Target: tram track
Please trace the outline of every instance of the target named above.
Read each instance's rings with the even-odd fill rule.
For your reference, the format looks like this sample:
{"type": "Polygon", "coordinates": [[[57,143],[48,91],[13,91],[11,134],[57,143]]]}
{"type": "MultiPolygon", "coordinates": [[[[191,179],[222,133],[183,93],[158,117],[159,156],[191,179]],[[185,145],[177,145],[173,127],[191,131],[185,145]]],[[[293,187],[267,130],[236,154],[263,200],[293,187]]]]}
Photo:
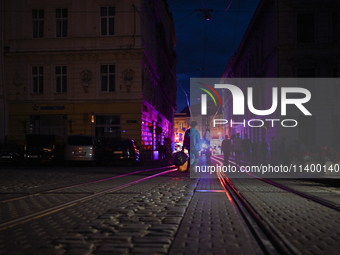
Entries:
{"type": "MultiPolygon", "coordinates": [[[[5,230],[26,222],[40,218],[65,209],[76,205],[85,201],[87,201],[106,194],[118,191],[136,184],[149,179],[178,170],[173,166],[167,166],[169,167],[154,168],[143,170],[133,172],[111,177],[69,186],[62,187],[48,190],[41,191],[36,193],[15,198],[11,199],[4,200],[0,202],[0,206],[16,202],[27,199],[37,198],[47,196],[53,196],[59,194],[68,193],[64,190],[81,187],[86,185],[90,187],[94,185],[103,184],[103,182],[111,182],[115,179],[133,175],[138,175],[137,179],[118,185],[114,187],[107,188],[103,188],[99,191],[88,192],[88,194],[84,193],[79,193],[80,197],[63,202],[57,205],[52,206],[39,210],[8,220],[4,222],[0,223],[0,231],[5,230]],[[158,171],[157,173],[144,177],[139,175],[146,172],[150,172],[153,171],[158,171]]],[[[71,194],[75,194],[75,191],[71,192],[67,191],[71,194]]]]}
{"type": "MultiPolygon", "coordinates": [[[[248,201],[251,196],[244,196],[243,192],[247,192],[241,187],[241,192],[238,186],[233,183],[235,180],[229,179],[226,173],[220,172],[217,174],[223,187],[231,196],[237,205],[240,212],[257,241],[265,254],[304,254],[299,246],[296,246],[294,239],[282,230],[282,226],[277,226],[263,211],[259,211],[254,200],[248,201]]],[[[313,202],[319,205],[315,207],[326,207],[332,210],[339,211],[339,205],[319,197],[310,195],[286,186],[274,181],[261,178],[257,176],[251,175],[253,186],[255,181],[259,181],[265,185],[270,185],[282,190],[281,194],[293,194],[305,199],[309,203],[313,202]]],[[[213,157],[212,159],[219,164],[223,166],[223,163],[219,157],[213,157]]],[[[283,210],[280,215],[286,215],[283,210]]],[[[317,217],[313,220],[317,221],[317,217]]],[[[233,161],[231,163],[236,165],[233,161]]],[[[313,244],[311,241],[311,247],[313,244]]],[[[249,185],[250,181],[247,182],[249,185]]],[[[291,208],[290,210],[295,210],[291,208]]]]}
{"type": "MultiPolygon", "coordinates": [[[[81,183],[70,185],[60,187],[51,189],[47,189],[31,193],[29,192],[8,192],[4,194],[6,194],[20,195],[23,194],[23,196],[7,199],[1,200],[0,198],[0,204],[22,199],[39,195],[44,194],[52,193],[63,190],[68,189],[79,187],[86,185],[88,185],[98,183],[115,179],[120,178],[131,175],[139,174],[144,172],[155,171],[163,169],[173,168],[170,166],[165,166],[167,167],[153,168],[136,171],[124,174],[117,175],[110,177],[105,178],[81,183]]],[[[1,195],[5,193],[0,193],[1,195]]]]}
{"type": "MultiPolygon", "coordinates": [[[[279,254],[301,254],[292,244],[283,237],[281,233],[270,227],[271,224],[265,221],[237,190],[232,184],[230,180],[223,175],[220,171],[217,175],[219,179],[222,186],[228,195],[234,202],[236,204],[240,214],[264,254],[276,255],[279,254]]],[[[223,165],[223,163],[215,158],[212,159],[223,165]]]]}
{"type": "MultiPolygon", "coordinates": [[[[256,179],[281,189],[295,194],[299,196],[307,199],[317,203],[321,205],[335,210],[340,211],[340,204],[335,203],[326,199],[304,193],[300,191],[281,184],[276,181],[275,181],[259,177],[254,174],[248,173],[244,173],[246,174],[251,178],[256,178],[256,179]]],[[[219,163],[223,165],[222,161],[218,161],[219,163]]],[[[232,161],[231,162],[236,165],[236,163],[232,161]]],[[[216,159],[221,159],[217,157],[216,157],[216,159]]]]}

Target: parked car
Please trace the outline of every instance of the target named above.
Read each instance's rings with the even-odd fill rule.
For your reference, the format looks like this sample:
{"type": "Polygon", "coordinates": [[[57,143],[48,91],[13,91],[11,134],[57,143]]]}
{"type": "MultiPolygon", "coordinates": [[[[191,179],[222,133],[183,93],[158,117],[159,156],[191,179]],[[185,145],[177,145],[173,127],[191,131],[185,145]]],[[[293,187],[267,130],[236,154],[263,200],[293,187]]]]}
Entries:
{"type": "Polygon", "coordinates": [[[105,161],[106,165],[108,165],[115,164],[120,162],[127,163],[130,165],[134,166],[138,164],[139,164],[140,159],[139,155],[139,151],[136,145],[135,144],[134,140],[128,139],[126,140],[110,140],[108,144],[105,148],[105,161]]]}
{"type": "Polygon", "coordinates": [[[69,135],[67,138],[65,149],[65,162],[67,163],[71,161],[85,161],[90,162],[95,165],[96,159],[96,155],[97,147],[95,137],[90,135],[69,135]]]}
{"type": "Polygon", "coordinates": [[[30,134],[26,136],[24,148],[24,160],[32,162],[55,162],[53,163],[60,162],[63,158],[63,149],[64,145],[63,138],[59,136],[55,135],[37,134],[30,134]]]}
{"type": "Polygon", "coordinates": [[[22,152],[23,150],[21,145],[21,147],[13,143],[4,143],[0,144],[0,162],[5,163],[19,163],[21,160],[22,162],[22,156],[23,156],[22,152]]]}

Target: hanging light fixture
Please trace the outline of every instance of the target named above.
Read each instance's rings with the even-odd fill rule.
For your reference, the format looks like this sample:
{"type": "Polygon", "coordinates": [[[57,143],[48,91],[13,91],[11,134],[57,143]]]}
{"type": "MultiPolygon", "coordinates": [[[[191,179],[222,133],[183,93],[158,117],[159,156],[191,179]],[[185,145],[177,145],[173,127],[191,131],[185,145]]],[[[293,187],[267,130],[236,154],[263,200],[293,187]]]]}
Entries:
{"type": "Polygon", "coordinates": [[[209,11],[206,11],[205,16],[205,20],[207,20],[207,21],[211,19],[211,15],[209,11]]]}

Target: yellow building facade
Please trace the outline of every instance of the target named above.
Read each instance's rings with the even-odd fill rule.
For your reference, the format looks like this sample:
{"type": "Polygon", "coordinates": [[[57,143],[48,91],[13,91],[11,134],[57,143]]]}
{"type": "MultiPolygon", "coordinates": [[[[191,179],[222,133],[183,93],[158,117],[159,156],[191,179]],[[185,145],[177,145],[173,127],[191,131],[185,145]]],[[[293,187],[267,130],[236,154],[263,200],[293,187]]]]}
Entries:
{"type": "Polygon", "coordinates": [[[7,135],[10,141],[23,142],[25,135],[30,133],[57,134],[65,138],[68,134],[93,134],[101,143],[110,139],[134,139],[138,145],[155,151],[157,142],[163,142],[165,138],[173,139],[173,116],[176,106],[176,57],[174,50],[176,39],[172,16],[165,1],[111,1],[104,0],[92,1],[49,1],[29,0],[24,2],[17,0],[5,0],[4,9],[5,20],[4,43],[4,79],[7,93],[5,99],[8,120],[7,135]]]}

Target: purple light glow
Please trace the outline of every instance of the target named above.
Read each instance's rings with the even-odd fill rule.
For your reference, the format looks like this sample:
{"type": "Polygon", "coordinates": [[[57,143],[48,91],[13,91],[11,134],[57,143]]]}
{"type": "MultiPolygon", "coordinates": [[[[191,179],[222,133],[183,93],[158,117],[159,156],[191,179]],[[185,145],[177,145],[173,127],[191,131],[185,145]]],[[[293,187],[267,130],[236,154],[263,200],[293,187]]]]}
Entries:
{"type": "MultiPolygon", "coordinates": [[[[75,185],[71,186],[69,186],[61,188],[48,191],[49,192],[53,192],[67,188],[81,186],[85,184],[90,184],[104,181],[118,178],[122,177],[139,173],[151,171],[161,169],[172,168],[175,166],[166,166],[168,167],[163,167],[151,169],[141,170],[125,174],[119,175],[112,177],[98,180],[85,183],[75,185]]],[[[177,171],[177,168],[176,169],[177,171]]]]}

